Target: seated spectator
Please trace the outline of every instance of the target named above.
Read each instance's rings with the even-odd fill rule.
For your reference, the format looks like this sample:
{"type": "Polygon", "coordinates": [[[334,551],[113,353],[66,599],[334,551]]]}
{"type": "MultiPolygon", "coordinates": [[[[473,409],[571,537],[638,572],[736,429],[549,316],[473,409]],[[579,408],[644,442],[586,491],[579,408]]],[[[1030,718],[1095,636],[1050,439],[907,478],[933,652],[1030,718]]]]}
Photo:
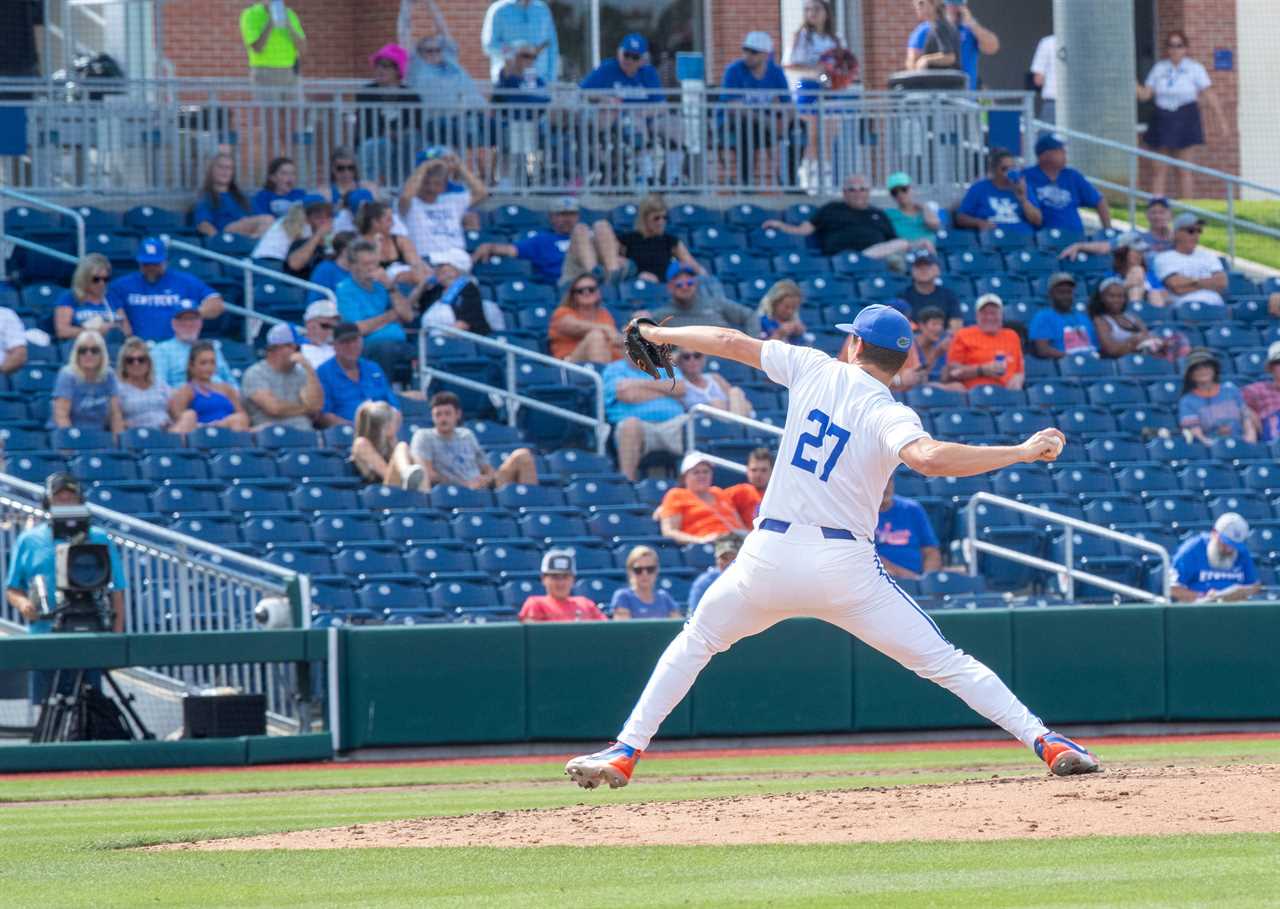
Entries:
{"type": "Polygon", "coordinates": [[[656,587],[660,567],[658,553],[650,547],[641,545],[632,548],[626,557],[625,564],[629,586],[614,591],[610,606],[610,615],[613,620],[679,618],[683,615],[679,607],[665,590],[656,587]]]}
{"type": "MultiPolygon", "coordinates": [[[[187,381],[190,356],[194,345],[199,341],[203,325],[203,320],[198,309],[191,308],[178,310],[171,319],[171,337],[152,346],[152,355],[158,377],[172,388],[176,389],[187,381]]],[[[215,344],[215,377],[218,382],[235,385],[235,378],[220,349],[215,344]]]]}
{"type": "Polygon", "coordinates": [[[791,94],[784,70],[773,59],[773,39],[767,31],[751,31],[742,42],[742,57],[726,66],[722,78],[719,100],[723,108],[718,116],[725,146],[735,151],[739,183],[744,186],[771,186],[777,183],[779,164],[775,157],[775,146],[783,143],[790,125],[791,94]]]}
{"type": "Polygon", "coordinates": [[[566,289],[560,305],[553,313],[548,328],[548,344],[550,356],[575,363],[611,364],[622,357],[622,338],[612,314],[601,304],[600,282],[593,274],[582,274],[575,278],[566,289]]]}
{"type": "Polygon", "coordinates": [[[685,455],[681,463],[680,486],[668,489],[655,513],[661,524],[662,535],[682,545],[710,542],[724,534],[746,535],[750,528],[749,523],[743,521],[733,501],[724,489],[712,485],[713,467],[702,453],[694,451],[685,455]]]}
{"type": "Polygon", "coordinates": [[[1179,424],[1188,436],[1208,445],[1218,438],[1234,438],[1249,442],[1258,441],[1258,419],[1247,404],[1239,388],[1232,383],[1220,381],[1221,367],[1216,355],[1205,349],[1197,349],[1186,358],[1182,394],[1179,401],[1179,424]]]}
{"type": "Polygon", "coordinates": [[[511,484],[538,485],[535,457],[529,448],[520,448],[510,453],[495,471],[473,432],[461,425],[463,415],[460,399],[451,392],[438,392],[430,398],[433,427],[418,429],[413,435],[410,446],[413,462],[425,469],[428,486],[450,484],[476,489],[499,489],[511,484]]]}
{"type": "Polygon", "coordinates": [[[774,456],[772,451],[764,446],[751,451],[747,458],[746,470],[747,482],[736,484],[725,489],[743,521],[748,527],[752,526],[772,473],[774,465],[774,456]]]}
{"type": "Polygon", "coordinates": [[[925,511],[916,500],[895,495],[892,474],[883,493],[875,535],[876,556],[891,577],[916,579],[924,574],[940,570],[942,563],[939,541],[925,511]]]}
{"type": "Polygon", "coordinates": [[[251,204],[236,183],[234,158],[228,153],[219,153],[210,160],[197,196],[192,219],[197,231],[204,236],[216,236],[221,232],[257,238],[262,235],[274,222],[274,216],[269,214],[251,215],[251,204]]]}
{"type": "Polygon", "coordinates": [[[652,317],[657,321],[672,327],[703,325],[722,327],[732,327],[751,332],[756,323],[755,314],[749,308],[728,300],[724,294],[722,284],[714,276],[697,273],[697,266],[673,259],[665,274],[669,298],[667,303],[653,312],[652,317]]]}
{"type": "Polygon", "coordinates": [[[292,159],[287,157],[276,157],[268,163],[266,178],[263,186],[252,198],[252,213],[256,215],[269,215],[277,219],[283,217],[293,205],[302,202],[306,194],[298,185],[298,174],[296,165],[292,159]]]}
{"type": "Polygon", "coordinates": [[[797,315],[803,303],[803,292],[795,282],[789,279],[782,279],[773,284],[761,299],[757,313],[759,320],[759,337],[765,340],[778,340],[790,343],[804,343],[804,336],[807,331],[806,325],[797,315]]]}
{"type": "Polygon", "coordinates": [[[16,372],[26,364],[28,358],[27,341],[24,324],[15,311],[7,307],[0,306],[0,374],[7,375],[16,372]]]}
{"type": "Polygon", "coordinates": [[[868,178],[862,174],[852,174],[843,181],[842,200],[826,203],[806,221],[796,226],[776,219],[766,220],[762,226],[798,236],[816,236],[818,245],[824,257],[849,251],[856,252],[869,258],[880,259],[903,254],[914,248],[935,251],[930,239],[905,240],[898,237],[888,216],[880,209],[870,205],[871,186],[868,178]]]}
{"type": "Polygon", "coordinates": [[[75,338],[82,330],[93,330],[105,335],[113,331],[129,336],[132,332],[122,307],[112,305],[107,298],[107,289],[111,276],[111,264],[104,255],[89,252],[78,264],[73,274],[70,289],[64,292],[55,303],[54,314],[55,336],[60,340],[75,338]]]}
{"type": "Polygon", "coordinates": [[[705,593],[710,587],[728,568],[732,564],[741,548],[742,538],[734,535],[726,535],[715,540],[714,553],[715,562],[694,580],[689,591],[686,616],[692,617],[705,593]]]}
{"type": "Polygon", "coordinates": [[[450,250],[466,250],[465,217],[469,208],[483,201],[489,195],[486,187],[453,153],[422,161],[404,183],[399,200],[399,213],[404,221],[411,242],[421,258],[428,261],[433,254],[450,250]],[[453,175],[463,180],[462,184],[452,182],[453,175]]]}
{"type": "Polygon", "coordinates": [[[401,411],[384,401],[366,401],[358,407],[355,416],[354,434],[349,460],[366,484],[380,484],[410,490],[429,491],[424,469],[413,461],[408,444],[399,440],[402,418],[401,411]]]}
{"type": "Polygon", "coordinates": [[[1088,309],[1101,357],[1117,358],[1136,353],[1142,353],[1158,357],[1172,357],[1177,354],[1178,340],[1174,338],[1163,338],[1153,335],[1140,317],[1127,311],[1129,303],[1124,282],[1120,277],[1112,276],[1102,281],[1090,301],[1088,309]]]}
{"type": "MultiPolygon", "coordinates": [[[[350,277],[350,245],[358,238],[354,231],[343,231],[334,234],[331,241],[332,257],[324,259],[312,271],[309,281],[327,288],[335,292],[340,283],[350,277]]],[[[307,299],[308,305],[317,301],[330,299],[318,291],[310,290],[307,299]]]]}
{"type": "Polygon", "coordinates": [[[1025,373],[1021,341],[1017,333],[1003,325],[1003,302],[996,294],[985,294],[976,303],[976,325],[963,327],[954,334],[947,356],[947,364],[943,373],[944,382],[959,382],[966,390],[982,384],[997,384],[1014,390],[1023,388],[1025,373]]]}
{"type": "Polygon", "coordinates": [[[490,312],[482,298],[480,286],[470,274],[471,260],[464,251],[452,250],[434,254],[431,263],[434,273],[410,295],[410,304],[415,313],[422,312],[422,324],[425,329],[442,324],[483,336],[491,335],[495,327],[490,322],[491,316],[496,319],[502,311],[490,312]]]}
{"type": "Polygon", "coordinates": [[[943,314],[947,328],[954,330],[963,326],[963,319],[960,310],[960,303],[954,292],[939,283],[941,272],[938,256],[928,253],[914,255],[909,271],[911,282],[899,296],[911,309],[907,314],[912,321],[918,323],[926,309],[939,309],[943,314]]]}
{"type": "Polygon", "coordinates": [[[942,227],[936,204],[930,203],[921,204],[916,201],[910,177],[907,173],[900,171],[890,175],[886,182],[887,191],[894,201],[896,206],[884,210],[897,236],[908,241],[927,239],[932,240],[942,227]]]}
{"type": "Polygon", "coordinates": [[[1275,341],[1268,347],[1266,369],[1272,378],[1251,383],[1242,389],[1242,394],[1247,405],[1258,417],[1261,428],[1261,441],[1268,442],[1280,441],[1280,341],[1275,341]]]}
{"type": "Polygon", "coordinates": [[[304,339],[300,351],[316,370],[334,355],[333,332],[339,321],[338,309],[334,302],[326,299],[321,299],[308,305],[304,313],[304,339]]]}
{"type": "Polygon", "coordinates": [[[120,405],[117,379],[109,364],[105,341],[97,332],[86,330],[78,334],[69,355],[67,364],[59,369],[52,395],[52,413],[48,428],[75,428],[85,430],[108,430],[118,435],[124,428],[120,405]]]}
{"type": "Polygon", "coordinates": [[[421,290],[414,290],[412,303],[403,296],[393,280],[379,264],[376,248],[369,241],[359,240],[350,246],[351,277],[339,284],[336,292],[339,315],[343,321],[356,324],[366,339],[364,349],[369,359],[378,363],[386,373],[401,381],[408,381],[415,352],[408,343],[404,326],[413,321],[413,305],[421,290]]]}
{"type": "Polygon", "coordinates": [[[1111,227],[1111,216],[1107,200],[1080,172],[1067,166],[1067,156],[1063,142],[1052,134],[1043,134],[1035,144],[1037,165],[1025,171],[1024,177],[1029,194],[1042,214],[1041,229],[1058,229],[1062,231],[1083,233],[1083,224],[1079,212],[1081,206],[1095,208],[1104,230],[1111,227]]]}
{"type": "Polygon", "coordinates": [[[915,375],[908,379],[905,375],[901,386],[908,388],[931,383],[937,384],[941,382],[953,336],[947,329],[946,319],[942,310],[928,306],[916,313],[915,352],[915,375]]]}
{"type": "Polygon", "coordinates": [[[193,303],[203,319],[214,319],[223,313],[225,304],[220,294],[192,274],[167,267],[167,247],[161,239],[152,237],[142,240],[136,256],[140,271],[119,277],[108,286],[108,301],[113,309],[123,309],[134,335],[148,341],[163,341],[173,336],[172,319],[177,312],[190,309],[193,303]]]}
{"type": "Polygon", "coordinates": [[[1033,345],[1032,354],[1043,359],[1060,359],[1070,354],[1083,353],[1097,353],[1098,347],[1092,321],[1087,315],[1074,309],[1075,278],[1070,273],[1060,272],[1051,276],[1048,283],[1048,292],[1051,306],[1038,311],[1031,321],[1028,331],[1029,337],[1033,345]]]}
{"type": "Polygon", "coordinates": [[[512,49],[518,47],[531,48],[534,55],[533,70],[545,83],[554,82],[559,72],[560,48],[554,14],[545,0],[522,0],[511,4],[499,3],[490,5],[485,15],[481,29],[481,43],[490,62],[489,79],[496,80],[512,49]]]}
{"type": "Polygon", "coordinates": [[[315,370],[324,391],[324,405],[319,423],[321,428],[353,423],[357,407],[366,400],[384,401],[399,409],[399,402],[383,370],[377,363],[362,357],[363,339],[359,326],[349,322],[339,322],[333,330],[333,355],[315,370]]]}
{"type": "Polygon", "coordinates": [[[408,237],[406,229],[397,217],[391,205],[377,201],[368,201],[360,206],[354,223],[360,239],[374,244],[379,264],[393,279],[415,285],[427,279],[431,274],[431,270],[421,257],[408,237]]]}
{"type": "Polygon", "coordinates": [[[407,87],[404,81],[408,65],[408,53],[398,44],[386,44],[370,57],[374,80],[363,87],[372,90],[355,94],[360,123],[358,147],[361,170],[387,185],[398,185],[409,169],[417,136],[421,134],[421,104],[419,96],[407,87]]]}
{"type": "Polygon", "coordinates": [[[630,274],[643,280],[656,283],[669,273],[669,267],[674,259],[697,274],[703,274],[705,270],[695,260],[680,239],[666,230],[668,215],[665,202],[661,196],[652,193],[640,202],[633,229],[617,235],[621,254],[634,263],[634,270],[630,274]]]}
{"type": "Polygon", "coordinates": [[[1197,534],[1186,539],[1174,554],[1170,570],[1171,598],[1176,602],[1232,602],[1250,599],[1262,591],[1258,574],[1247,545],[1250,528],[1247,521],[1239,514],[1228,512],[1219,516],[1210,532],[1197,534]]]}
{"type": "Polygon", "coordinates": [[[556,201],[549,212],[551,229],[538,232],[513,244],[491,242],[480,244],[472,256],[477,264],[495,256],[516,257],[532,262],[535,280],[554,287],[584,274],[591,274],[602,280],[617,280],[627,273],[627,264],[620,253],[618,238],[607,220],[598,220],[591,228],[579,221],[579,203],[573,196],[565,196],[556,201]]]}
{"type": "Polygon", "coordinates": [[[996,148],[988,155],[988,177],[976,182],[969,187],[954,214],[953,221],[958,228],[986,231],[999,227],[1007,232],[1031,234],[1043,225],[1044,216],[1029,193],[1025,175],[1016,171],[1016,158],[1008,149],[996,148]]]}
{"type": "Polygon", "coordinates": [[[1123,234],[1116,239],[1113,250],[1113,275],[1123,280],[1127,299],[1131,302],[1144,302],[1155,307],[1164,307],[1168,302],[1164,290],[1154,282],[1146,267],[1146,254],[1150,248],[1140,233],[1130,231],[1123,234]]]}
{"type": "Polygon", "coordinates": [[[233,383],[218,381],[215,376],[218,354],[210,341],[199,341],[191,347],[185,383],[175,389],[170,399],[169,407],[171,419],[178,421],[187,410],[194,410],[198,426],[208,426],[244,431],[250,428],[248,417],[241,404],[239,394],[233,383]]]}
{"type": "Polygon", "coordinates": [[[1176,305],[1185,301],[1196,301],[1213,306],[1225,306],[1222,294],[1228,286],[1228,278],[1218,255],[1197,245],[1205,223],[1197,215],[1184,213],[1173,220],[1174,248],[1154,256],[1153,267],[1157,278],[1169,292],[1172,303],[1176,305]]]}
{"type": "Polygon", "coordinates": [[[333,230],[333,209],[331,204],[321,196],[314,195],[295,205],[261,237],[250,255],[254,259],[263,259],[282,262],[286,274],[305,279],[325,258],[325,244],[333,230]]]}
{"type": "Polygon", "coordinates": [[[332,204],[335,214],[336,229],[349,230],[355,227],[353,217],[363,204],[374,201],[379,191],[378,183],[370,180],[362,180],[356,157],[349,148],[338,146],[331,151],[330,158],[329,184],[327,194],[322,188],[321,192],[332,204]]]}
{"type": "Polygon", "coordinates": [[[754,416],[754,408],[742,389],[730,384],[720,374],[704,372],[705,357],[700,351],[682,350],[675,353],[676,365],[686,390],[681,402],[687,410],[699,404],[703,404],[742,416],[754,416]]]}
{"type": "Polygon", "coordinates": [[[564,549],[550,549],[544,555],[541,566],[541,576],[545,591],[545,595],[530,595],[522,605],[518,616],[519,622],[602,621],[607,618],[589,598],[571,594],[576,578],[576,565],[573,551],[564,549]]]}
{"type": "Polygon", "coordinates": [[[1174,248],[1174,237],[1172,207],[1170,199],[1158,195],[1147,202],[1146,211],[1148,223],[1148,230],[1139,234],[1147,244],[1151,253],[1158,254],[1174,248]]]}
{"type": "Polygon", "coordinates": [[[684,382],[665,379],[655,380],[622,357],[605,367],[602,374],[607,419],[614,428],[619,470],[631,480],[638,479],[638,466],[643,457],[653,452],[662,451],[678,456],[684,451],[683,428],[684,407],[681,403],[685,393],[684,382]]]}
{"type": "Polygon", "coordinates": [[[124,429],[142,428],[167,431],[184,434],[196,428],[196,416],[193,410],[183,411],[175,420],[170,414],[168,405],[173,389],[157,375],[149,348],[139,337],[129,337],[119,351],[117,362],[118,394],[124,429]]]}
{"type": "Polygon", "coordinates": [[[252,429],[270,425],[280,425],[310,431],[323,406],[324,394],[312,365],[300,352],[291,326],[280,323],[268,330],[263,359],[249,367],[243,374],[241,385],[245,408],[252,429]]]}

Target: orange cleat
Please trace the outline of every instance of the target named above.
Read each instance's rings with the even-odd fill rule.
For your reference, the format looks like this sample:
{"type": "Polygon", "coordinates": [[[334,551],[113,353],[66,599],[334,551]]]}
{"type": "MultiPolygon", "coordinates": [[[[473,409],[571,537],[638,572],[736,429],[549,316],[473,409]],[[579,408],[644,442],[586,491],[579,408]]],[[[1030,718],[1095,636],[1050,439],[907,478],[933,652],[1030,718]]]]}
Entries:
{"type": "Polygon", "coordinates": [[[1082,746],[1059,734],[1050,732],[1035,739],[1035,752],[1047,765],[1054,775],[1063,776],[1096,772],[1102,770],[1098,759],[1082,746]]]}
{"type": "Polygon", "coordinates": [[[642,753],[627,745],[620,743],[614,743],[609,747],[593,754],[576,757],[566,763],[565,772],[573,782],[586,789],[593,789],[606,781],[611,788],[620,788],[628,784],[637,761],[642,753]]]}

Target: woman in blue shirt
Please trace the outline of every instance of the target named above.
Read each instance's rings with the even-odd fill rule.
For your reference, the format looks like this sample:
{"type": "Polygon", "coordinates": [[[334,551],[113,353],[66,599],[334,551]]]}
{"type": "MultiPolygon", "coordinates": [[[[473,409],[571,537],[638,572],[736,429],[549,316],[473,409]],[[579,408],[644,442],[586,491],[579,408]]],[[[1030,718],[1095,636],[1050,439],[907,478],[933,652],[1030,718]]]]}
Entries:
{"type": "Polygon", "coordinates": [[[1182,395],[1179,401],[1179,426],[1193,438],[1207,445],[1219,438],[1236,438],[1246,442],[1257,442],[1259,421],[1256,415],[1247,405],[1238,387],[1230,382],[1220,382],[1220,362],[1212,352],[1202,349],[1191,353],[1186,362],[1182,395]]]}
{"type": "Polygon", "coordinates": [[[49,428],[74,428],[86,430],[108,430],[117,434],[123,431],[123,418],[119,403],[117,379],[110,366],[103,337],[96,332],[85,330],[78,335],[70,353],[68,363],[59,370],[52,396],[52,414],[49,428]]]}
{"type": "Polygon", "coordinates": [[[97,253],[89,253],[79,262],[72,277],[71,288],[60,296],[55,305],[54,314],[55,335],[60,340],[73,339],[87,328],[103,333],[115,331],[127,337],[133,332],[123,308],[113,306],[107,299],[107,289],[111,276],[111,264],[105,256],[97,253]]]}
{"type": "Polygon", "coordinates": [[[629,587],[616,590],[611,602],[612,619],[649,618],[677,618],[683,615],[678,606],[666,591],[656,588],[660,560],[655,550],[647,546],[635,546],[626,557],[626,567],[629,587]]]}
{"type": "Polygon", "coordinates": [[[304,191],[297,186],[297,168],[292,159],[285,157],[278,157],[269,162],[266,179],[263,188],[257,192],[253,198],[253,213],[259,215],[270,215],[277,218],[283,216],[294,203],[303,201],[306,195],[304,191]]]}
{"type": "Polygon", "coordinates": [[[253,237],[258,237],[270,227],[275,219],[270,215],[249,215],[250,203],[237,184],[235,176],[235,162],[230,154],[221,153],[210,159],[197,199],[192,219],[198,232],[205,236],[215,236],[223,232],[253,237]]]}

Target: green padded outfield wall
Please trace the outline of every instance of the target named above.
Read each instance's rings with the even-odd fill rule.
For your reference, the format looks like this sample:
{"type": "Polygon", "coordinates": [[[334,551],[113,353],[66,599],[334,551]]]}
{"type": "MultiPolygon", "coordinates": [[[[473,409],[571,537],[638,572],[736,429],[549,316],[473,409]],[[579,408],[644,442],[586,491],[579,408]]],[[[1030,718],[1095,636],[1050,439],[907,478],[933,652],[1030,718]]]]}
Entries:
{"type": "Polygon", "coordinates": [[[1247,720],[1280,720],[1280,608],[1243,605],[1222,605],[1202,608],[1171,608],[1166,615],[1166,666],[1168,713],[1177,719],[1194,720],[1232,719],[1247,720]]]}

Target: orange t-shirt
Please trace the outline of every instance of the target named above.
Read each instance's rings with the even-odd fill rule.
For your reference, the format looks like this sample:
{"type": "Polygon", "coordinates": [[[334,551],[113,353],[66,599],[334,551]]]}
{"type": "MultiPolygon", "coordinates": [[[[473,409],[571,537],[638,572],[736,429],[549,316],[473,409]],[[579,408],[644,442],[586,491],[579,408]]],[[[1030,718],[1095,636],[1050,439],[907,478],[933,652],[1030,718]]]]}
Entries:
{"type": "Polygon", "coordinates": [[[763,496],[749,483],[739,483],[725,490],[742,520],[748,527],[752,526],[763,496]]]}
{"type": "Polygon", "coordinates": [[[721,535],[736,530],[747,530],[750,526],[750,521],[743,521],[736,503],[726,490],[713,486],[708,490],[716,503],[713,507],[685,488],[681,487],[671,489],[665,494],[657,512],[659,518],[681,517],[680,531],[696,536],[721,535]]]}
{"type": "Polygon", "coordinates": [[[1020,338],[1012,329],[1003,328],[992,336],[976,326],[967,326],[956,332],[951,343],[947,359],[947,363],[974,366],[992,363],[998,354],[1005,354],[1008,368],[1002,377],[979,376],[960,381],[968,389],[979,385],[990,384],[1005,385],[1011,378],[1024,372],[1024,363],[1020,338]]]}
{"type": "MultiPolygon", "coordinates": [[[[616,323],[610,312],[602,306],[596,307],[594,314],[589,317],[569,306],[560,306],[553,313],[550,321],[548,333],[550,356],[560,359],[566,359],[580,343],[581,338],[570,337],[558,328],[565,318],[576,318],[616,329],[616,323]]],[[[622,353],[621,346],[617,346],[616,357],[621,359],[622,353]]]]}

